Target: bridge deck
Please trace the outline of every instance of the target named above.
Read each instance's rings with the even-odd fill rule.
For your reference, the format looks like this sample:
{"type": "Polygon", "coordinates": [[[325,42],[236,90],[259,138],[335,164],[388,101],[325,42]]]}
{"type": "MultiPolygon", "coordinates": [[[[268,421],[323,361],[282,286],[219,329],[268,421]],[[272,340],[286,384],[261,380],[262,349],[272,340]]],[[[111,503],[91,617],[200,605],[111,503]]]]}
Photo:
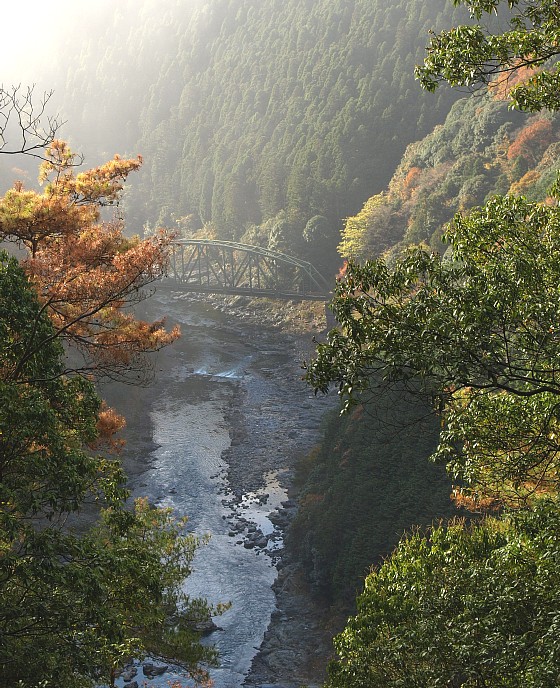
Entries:
{"type": "Polygon", "coordinates": [[[205,287],[200,285],[183,283],[173,279],[164,278],[158,282],[158,289],[161,288],[191,293],[210,294],[223,294],[247,296],[296,301],[300,300],[321,301],[328,301],[332,299],[332,294],[326,294],[304,293],[292,291],[284,291],[265,289],[249,289],[241,287],[237,288],[228,287],[222,288],[217,286],[213,287],[205,287]]]}

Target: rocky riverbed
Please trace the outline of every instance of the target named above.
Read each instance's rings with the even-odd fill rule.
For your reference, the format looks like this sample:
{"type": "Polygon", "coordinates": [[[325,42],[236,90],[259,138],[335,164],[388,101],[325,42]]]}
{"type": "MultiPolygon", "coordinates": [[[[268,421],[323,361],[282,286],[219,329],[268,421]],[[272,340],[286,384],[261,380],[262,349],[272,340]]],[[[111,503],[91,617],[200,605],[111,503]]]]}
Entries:
{"type": "MultiPolygon", "coordinates": [[[[257,318],[262,322],[262,311],[246,314],[237,304],[231,305],[218,302],[217,307],[226,312],[236,321],[241,318],[242,327],[269,341],[272,334],[276,345],[267,351],[276,358],[274,367],[259,370],[277,382],[277,392],[274,399],[263,402],[261,390],[253,383],[248,389],[238,388],[239,397],[232,405],[228,419],[232,441],[231,445],[223,454],[227,462],[229,483],[237,497],[249,489],[258,490],[263,485],[263,475],[277,472],[289,498],[269,517],[282,538],[297,510],[297,494],[294,489],[294,472],[297,461],[315,445],[320,437],[321,422],[325,411],[337,404],[336,398],[316,398],[302,380],[301,362],[311,357],[314,351],[313,336],[319,336],[324,329],[323,321],[309,322],[310,332],[295,335],[280,332],[283,322],[281,316],[276,316],[276,330],[270,321],[264,329],[254,330],[257,318]],[[277,355],[284,356],[284,364],[277,366],[277,355]]],[[[243,685],[254,688],[297,688],[303,684],[312,688],[323,680],[327,660],[331,653],[333,629],[324,610],[311,596],[301,568],[287,549],[283,547],[274,554],[278,575],[273,585],[276,601],[276,607],[262,643],[243,685]]]]}
{"type": "MultiPolygon", "coordinates": [[[[227,533],[237,547],[254,550],[271,559],[279,571],[273,586],[276,603],[266,632],[243,683],[250,688],[261,686],[283,688],[320,684],[331,645],[330,639],[335,629],[327,627],[324,612],[310,597],[298,565],[284,548],[283,535],[297,509],[297,498],[293,486],[294,469],[298,460],[316,444],[320,436],[321,420],[326,410],[336,404],[336,398],[315,398],[302,381],[301,361],[308,358],[313,352],[312,336],[319,333],[320,323],[310,322],[310,332],[304,335],[288,334],[280,330],[279,323],[264,321],[262,312],[246,309],[244,303],[226,303],[219,301],[216,305],[222,312],[222,327],[248,340],[255,351],[241,372],[231,377],[231,392],[224,413],[224,421],[229,433],[229,444],[222,452],[223,465],[213,478],[219,481],[227,533]]],[[[156,380],[150,388],[141,390],[111,390],[110,401],[123,411],[129,420],[129,442],[123,457],[132,483],[141,484],[143,472],[149,468],[151,452],[154,448],[153,434],[148,411],[161,392],[161,384],[185,358],[184,345],[180,343],[158,355],[156,380]]],[[[181,297],[160,297],[153,306],[156,310],[162,307],[162,300],[181,297]]]]}

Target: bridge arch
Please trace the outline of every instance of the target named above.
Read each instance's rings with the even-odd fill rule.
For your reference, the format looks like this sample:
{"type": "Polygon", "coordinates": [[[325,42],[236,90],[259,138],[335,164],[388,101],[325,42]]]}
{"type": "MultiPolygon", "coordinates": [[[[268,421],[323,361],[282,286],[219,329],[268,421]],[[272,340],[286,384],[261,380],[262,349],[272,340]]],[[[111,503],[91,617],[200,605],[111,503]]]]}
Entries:
{"type": "Polygon", "coordinates": [[[276,298],[318,300],[329,300],[332,296],[331,291],[332,287],[322,274],[309,262],[269,249],[229,241],[184,239],[172,242],[170,262],[164,282],[181,291],[208,293],[240,294],[276,298]]]}

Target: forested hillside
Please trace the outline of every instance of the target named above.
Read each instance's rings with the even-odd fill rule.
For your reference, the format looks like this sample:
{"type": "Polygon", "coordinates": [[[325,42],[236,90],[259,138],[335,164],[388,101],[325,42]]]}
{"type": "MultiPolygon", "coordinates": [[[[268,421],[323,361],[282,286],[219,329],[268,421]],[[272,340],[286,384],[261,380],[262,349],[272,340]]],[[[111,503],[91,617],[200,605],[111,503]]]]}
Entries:
{"type": "MultiPolygon", "coordinates": [[[[370,564],[379,563],[395,546],[400,535],[415,524],[426,524],[435,518],[458,513],[448,500],[453,484],[426,462],[434,449],[439,427],[428,424],[410,424],[411,405],[400,398],[389,402],[383,394],[342,419],[330,418],[323,447],[308,462],[300,511],[296,524],[294,543],[314,589],[332,603],[351,603],[356,587],[370,564]]],[[[443,124],[407,148],[386,190],[369,198],[360,212],[346,220],[339,249],[342,258],[366,261],[384,254],[389,264],[396,260],[404,247],[420,243],[443,254],[449,246],[440,241],[445,227],[458,211],[465,211],[498,193],[524,194],[533,201],[545,201],[558,169],[560,154],[560,116],[547,111],[531,115],[510,110],[495,87],[488,94],[464,98],[454,103],[443,124]]]]}
{"type": "Polygon", "coordinates": [[[409,150],[386,195],[373,197],[346,228],[344,252],[362,251],[361,259],[381,252],[374,238],[382,217],[400,223],[407,250],[385,251],[378,259],[349,263],[331,304],[339,325],[318,348],[318,356],[308,367],[307,380],[319,391],[335,384],[348,407],[399,383],[428,399],[440,420],[439,437],[432,459],[445,465],[454,482],[453,501],[476,515],[476,523],[456,519],[404,536],[390,557],[367,576],[355,615],[335,641],[337,657],[329,664],[328,688],[427,686],[538,688],[559,685],[558,618],[559,415],[558,332],[559,219],[558,121],[550,112],[560,110],[559,14],[556,0],[517,1],[464,0],[478,26],[453,26],[432,39],[424,65],[418,72],[425,87],[433,91],[442,82],[464,87],[489,87],[489,97],[456,105],[445,125],[409,150]],[[523,121],[502,120],[498,101],[503,98],[514,107],[533,114],[523,121]],[[493,13],[506,21],[493,34],[485,20],[493,13]],[[458,209],[445,231],[441,256],[438,225],[458,209]],[[359,242],[369,234],[369,248],[359,242]]]}
{"type": "MultiPolygon", "coordinates": [[[[145,165],[126,195],[127,215],[136,231],[162,224],[187,232],[245,241],[300,254],[332,274],[342,258],[368,259],[422,241],[443,252],[442,229],[458,210],[466,210],[495,193],[523,191],[540,200],[545,197],[558,155],[558,117],[547,112],[529,115],[509,110],[500,87],[471,99],[441,88],[435,95],[422,91],[414,78],[414,65],[423,61],[429,30],[451,25],[467,16],[446,2],[360,0],[262,1],[241,0],[130,2],[121,2],[106,24],[88,15],[92,36],[69,35],[49,82],[62,97],[68,130],[90,158],[119,151],[143,154],[145,165]]],[[[309,475],[298,525],[301,558],[307,562],[316,589],[331,599],[349,600],[367,566],[389,551],[404,528],[446,511],[450,484],[421,461],[431,452],[425,430],[419,443],[413,431],[401,432],[393,443],[379,442],[380,414],[401,414],[398,405],[330,423],[327,437],[309,475]],[[400,516],[389,536],[381,515],[398,508],[400,516]],[[436,506],[429,501],[424,485],[440,484],[436,506]],[[328,550],[332,536],[350,532],[343,546],[328,550]],[[359,498],[345,503],[359,481],[359,498]],[[379,490],[380,476],[387,476],[388,489],[379,490]]]]}
{"type": "Polygon", "coordinates": [[[316,252],[326,253],[336,266],[335,251],[343,218],[356,213],[366,199],[386,186],[407,144],[426,134],[443,119],[457,95],[443,90],[435,97],[423,92],[413,78],[414,65],[422,60],[428,32],[454,20],[458,12],[444,2],[360,0],[271,1],[219,0],[189,4],[167,0],[156,3],[121,2],[110,23],[96,27],[95,37],[71,36],[49,84],[62,95],[72,141],[88,140],[88,156],[117,151],[144,155],[145,169],[128,196],[128,217],[140,227],[147,222],[193,230],[205,225],[218,236],[271,245],[312,258],[316,252]]]}
{"type": "Polygon", "coordinates": [[[378,256],[388,249],[423,242],[440,251],[446,251],[440,240],[445,226],[455,214],[482,203],[494,194],[523,194],[533,200],[545,200],[556,173],[560,157],[560,116],[546,111],[531,115],[509,110],[500,89],[493,86],[488,94],[462,99],[453,105],[445,121],[423,139],[408,146],[388,186],[384,191],[369,198],[359,213],[348,218],[342,233],[342,239],[339,249],[342,256],[362,261],[378,256]]]}
{"type": "MultiPolygon", "coordinates": [[[[30,191],[33,173],[10,168],[21,179],[0,198],[0,238],[17,246],[21,263],[0,252],[0,402],[2,611],[7,642],[0,643],[0,679],[9,687],[111,681],[128,658],[150,651],[183,663],[194,679],[204,682],[216,654],[198,639],[199,622],[222,609],[188,597],[182,586],[197,544],[168,513],[141,502],[130,512],[120,464],[96,452],[119,446],[113,435],[125,422],[99,400],[89,376],[114,378],[144,371],[142,354],[172,342],[179,332],[135,319],[127,309],[165,269],[169,235],[155,231],[161,224],[185,234],[239,240],[299,255],[333,276],[346,258],[331,306],[339,325],[323,338],[304,376],[316,392],[336,386],[349,413],[327,417],[323,442],[299,465],[299,508],[285,542],[302,564],[312,589],[336,611],[348,611],[369,569],[355,615],[337,638],[327,686],[334,688],[425,686],[538,688],[560,686],[558,529],[560,525],[560,356],[558,284],[560,271],[560,129],[559,10],[556,0],[140,0],[122,0],[106,13],[80,6],[84,30],[67,34],[30,79],[55,92],[50,103],[67,121],[63,133],[55,125],[40,144],[42,192],[30,191]],[[63,526],[94,494],[107,509],[97,527],[77,536],[63,526]],[[144,158],[116,158],[85,173],[74,171],[75,155],[56,132],[84,153],[90,166],[117,152],[144,158]],[[124,236],[120,211],[105,224],[102,207],[119,205],[122,193],[130,229],[147,238],[124,236]],[[67,369],[66,343],[82,351],[85,363],[67,369]],[[414,65],[423,62],[429,29],[435,31],[420,77],[429,94],[414,79],[414,65]],[[432,521],[462,512],[472,513],[469,520],[432,521]],[[436,88],[442,82],[465,88],[459,93],[436,88]],[[133,187],[124,183],[141,166],[133,187]],[[464,89],[484,87],[469,98],[464,89]]],[[[18,120],[24,134],[37,120],[18,120]]],[[[12,105],[0,100],[0,116],[12,105]]]]}
{"type": "MultiPolygon", "coordinates": [[[[378,564],[397,542],[399,535],[416,524],[425,524],[438,517],[460,513],[449,502],[452,484],[425,462],[435,448],[438,426],[408,424],[411,407],[400,398],[389,403],[384,395],[366,402],[358,396],[359,408],[342,419],[330,418],[323,445],[307,463],[300,511],[295,524],[293,543],[308,573],[313,589],[332,603],[349,603],[369,564],[378,564]]],[[[522,194],[532,201],[556,202],[548,196],[560,163],[560,115],[545,110],[531,114],[509,109],[506,90],[519,82],[517,76],[453,103],[443,123],[437,124],[429,134],[407,146],[386,189],[369,197],[358,213],[347,218],[338,249],[342,258],[362,262],[383,256],[391,266],[410,245],[423,244],[443,255],[450,245],[441,242],[446,227],[457,212],[465,212],[499,194],[522,194]]],[[[351,366],[353,351],[347,350],[341,357],[351,366]]]]}

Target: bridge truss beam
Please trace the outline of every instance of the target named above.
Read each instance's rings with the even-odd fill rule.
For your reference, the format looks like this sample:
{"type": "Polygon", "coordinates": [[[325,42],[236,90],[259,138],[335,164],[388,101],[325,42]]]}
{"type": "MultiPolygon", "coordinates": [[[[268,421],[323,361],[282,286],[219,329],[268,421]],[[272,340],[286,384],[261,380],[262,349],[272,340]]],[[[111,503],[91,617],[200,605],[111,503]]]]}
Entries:
{"type": "Polygon", "coordinates": [[[278,298],[316,300],[327,300],[331,298],[330,285],[311,263],[284,254],[259,247],[225,241],[203,240],[178,240],[172,244],[171,257],[166,282],[175,288],[187,292],[240,294],[278,298]]]}

